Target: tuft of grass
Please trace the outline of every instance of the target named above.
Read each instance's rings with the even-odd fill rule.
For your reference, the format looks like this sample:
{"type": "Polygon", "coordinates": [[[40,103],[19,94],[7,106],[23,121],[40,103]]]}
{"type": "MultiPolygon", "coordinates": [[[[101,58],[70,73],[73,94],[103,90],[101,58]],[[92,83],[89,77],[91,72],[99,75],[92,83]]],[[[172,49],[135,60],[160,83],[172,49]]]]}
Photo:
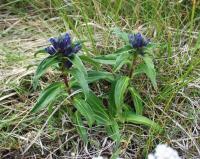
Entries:
{"type": "Polygon", "coordinates": [[[110,157],[114,151],[115,144],[106,134],[101,127],[96,127],[88,128],[88,134],[91,145],[83,145],[67,115],[68,111],[65,106],[65,101],[60,106],[60,111],[43,111],[35,115],[29,113],[36,100],[40,90],[49,83],[56,78],[56,72],[54,75],[50,70],[40,84],[42,86],[35,92],[33,92],[31,82],[36,66],[44,55],[33,56],[37,50],[46,46],[48,37],[55,36],[60,33],[69,31],[78,38],[89,40],[84,45],[84,49],[88,55],[103,54],[108,54],[123,44],[111,33],[113,28],[119,27],[122,30],[129,32],[139,31],[150,37],[152,41],[157,43],[158,47],[154,49],[156,70],[158,71],[158,92],[155,92],[151,86],[149,81],[144,77],[139,80],[133,81],[141,92],[145,100],[145,106],[144,111],[145,115],[159,122],[165,129],[165,133],[158,136],[142,129],[138,126],[127,124],[121,125],[123,137],[123,141],[120,146],[119,155],[124,158],[144,158],[159,143],[169,143],[173,148],[177,149],[182,158],[198,158],[200,155],[200,131],[199,127],[200,119],[200,59],[200,25],[199,21],[200,11],[200,1],[177,1],[159,0],[155,1],[143,0],[144,1],[134,0],[125,1],[119,0],[103,0],[99,1],[87,0],[73,0],[69,2],[62,0],[31,1],[19,0],[11,1],[3,0],[0,5],[0,91],[0,154],[1,158],[6,158],[16,156],[22,157],[33,156],[40,158],[44,157],[87,158],[100,155],[110,157]]]}

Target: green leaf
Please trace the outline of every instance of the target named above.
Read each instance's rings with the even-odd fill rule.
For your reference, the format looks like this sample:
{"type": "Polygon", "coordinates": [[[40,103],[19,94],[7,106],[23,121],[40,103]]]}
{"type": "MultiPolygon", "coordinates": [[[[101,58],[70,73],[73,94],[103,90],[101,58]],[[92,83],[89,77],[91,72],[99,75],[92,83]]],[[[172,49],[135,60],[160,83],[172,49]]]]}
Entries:
{"type": "Polygon", "coordinates": [[[90,64],[96,68],[97,69],[101,68],[100,67],[100,64],[94,60],[92,60],[94,59],[90,57],[85,55],[80,55],[80,59],[88,64],[90,64]]]}
{"type": "Polygon", "coordinates": [[[125,52],[129,52],[129,51],[133,50],[133,49],[129,43],[128,45],[126,45],[119,49],[114,52],[116,54],[120,54],[125,52]]]}
{"type": "Polygon", "coordinates": [[[123,76],[119,78],[116,84],[115,89],[115,102],[117,110],[117,113],[120,114],[121,114],[122,110],[122,107],[124,99],[124,95],[129,84],[129,77],[123,76]]]}
{"type": "Polygon", "coordinates": [[[145,73],[149,79],[150,79],[153,86],[155,90],[157,90],[156,75],[156,71],[154,67],[154,65],[152,59],[152,58],[147,55],[146,55],[144,56],[143,57],[144,63],[140,64],[134,73],[134,75],[140,74],[141,73],[145,73]]]}
{"type": "Polygon", "coordinates": [[[87,79],[88,83],[91,83],[99,80],[103,80],[110,81],[110,82],[114,80],[114,77],[112,73],[103,71],[88,71],[88,78],[87,79]]]}
{"type": "Polygon", "coordinates": [[[94,113],[90,105],[83,100],[81,99],[75,98],[73,103],[74,105],[81,114],[85,117],[88,122],[88,125],[91,127],[95,120],[94,115],[94,113]]]}
{"type": "Polygon", "coordinates": [[[118,124],[115,120],[112,120],[110,125],[106,125],[105,127],[107,132],[110,138],[111,137],[114,141],[119,142],[120,142],[120,140],[121,136],[118,124]]]}
{"type": "Polygon", "coordinates": [[[104,108],[102,103],[100,99],[92,92],[90,92],[88,98],[87,97],[86,101],[91,107],[94,113],[95,118],[98,124],[99,123],[105,125],[109,125],[110,123],[109,115],[106,112],[105,108],[104,108]]]}
{"type": "Polygon", "coordinates": [[[79,112],[75,112],[75,119],[76,127],[77,131],[84,142],[86,145],[88,142],[88,137],[86,128],[85,128],[81,119],[80,113],[79,112]]]}
{"type": "Polygon", "coordinates": [[[131,123],[144,125],[150,127],[154,130],[158,132],[162,132],[163,130],[158,124],[151,120],[146,117],[132,113],[133,112],[125,112],[124,114],[123,112],[123,117],[125,122],[129,122],[131,123]]]}
{"type": "Polygon", "coordinates": [[[131,93],[135,108],[136,112],[136,114],[141,115],[142,115],[143,111],[143,105],[142,100],[140,96],[138,91],[133,87],[129,87],[129,89],[130,93],[131,93]]]}
{"type": "Polygon", "coordinates": [[[74,68],[74,69],[69,70],[69,71],[77,81],[78,82],[80,87],[82,88],[83,92],[85,95],[85,97],[87,97],[89,93],[89,87],[86,79],[83,72],[79,70],[74,68]]]}
{"type": "Polygon", "coordinates": [[[54,101],[59,97],[61,96],[59,95],[65,94],[62,92],[64,92],[66,87],[65,87],[64,83],[60,82],[56,82],[50,85],[45,89],[43,90],[38,99],[36,104],[35,105],[32,109],[31,112],[36,112],[41,109],[52,103],[54,101]]]}
{"type": "Polygon", "coordinates": [[[87,76],[87,72],[85,67],[78,55],[75,54],[72,60],[71,60],[75,68],[76,68],[81,72],[83,73],[86,78],[87,76]]]}
{"type": "Polygon", "coordinates": [[[122,39],[127,43],[129,43],[128,33],[124,32],[122,32],[119,28],[115,27],[117,28],[112,29],[114,34],[120,38],[121,39],[122,39]]]}
{"type": "Polygon", "coordinates": [[[97,56],[93,58],[92,59],[96,62],[101,64],[105,64],[114,65],[116,60],[116,58],[120,55],[113,53],[115,54],[110,54],[97,56]]]}
{"type": "Polygon", "coordinates": [[[146,55],[142,57],[144,58],[143,59],[147,67],[145,72],[146,74],[150,79],[155,89],[157,90],[156,75],[156,70],[155,70],[153,61],[151,57],[146,55]]]}
{"type": "Polygon", "coordinates": [[[98,57],[99,58],[96,58],[92,59],[96,62],[101,63],[99,64],[113,65],[115,64],[115,60],[111,59],[106,59],[98,57]]]}
{"type": "Polygon", "coordinates": [[[49,67],[58,63],[59,62],[57,56],[49,56],[43,60],[39,65],[40,66],[38,66],[33,79],[33,88],[35,89],[37,86],[39,78],[46,72],[49,67]]]}
{"type": "Polygon", "coordinates": [[[115,89],[116,81],[113,81],[111,85],[111,88],[109,94],[109,98],[108,103],[109,101],[109,107],[108,105],[109,113],[112,114],[110,115],[114,117],[116,115],[116,111],[117,109],[115,103],[115,89]]]}
{"type": "Polygon", "coordinates": [[[112,54],[100,55],[93,58],[96,59],[109,60],[116,60],[116,59],[118,56],[118,54],[114,53],[112,54]]]}
{"type": "Polygon", "coordinates": [[[118,71],[123,65],[127,63],[131,63],[130,59],[129,61],[130,56],[132,56],[130,53],[126,52],[127,53],[123,53],[118,56],[116,60],[116,62],[114,68],[114,72],[118,71]]]}
{"type": "Polygon", "coordinates": [[[131,49],[132,51],[132,47],[129,45],[125,45],[125,46],[115,51],[113,54],[109,54],[97,56],[91,59],[94,61],[98,63],[105,64],[115,65],[116,61],[116,60],[121,54],[129,52],[131,49]]]}
{"type": "MultiPolygon", "coordinates": [[[[91,70],[93,71],[88,71],[88,75],[87,80],[86,78],[88,84],[101,80],[105,80],[109,82],[112,82],[114,80],[114,76],[113,74],[109,72],[97,71],[91,70]]],[[[76,80],[73,78],[72,78],[69,83],[70,87],[77,87],[79,85],[77,81],[78,80],[76,80]]]]}

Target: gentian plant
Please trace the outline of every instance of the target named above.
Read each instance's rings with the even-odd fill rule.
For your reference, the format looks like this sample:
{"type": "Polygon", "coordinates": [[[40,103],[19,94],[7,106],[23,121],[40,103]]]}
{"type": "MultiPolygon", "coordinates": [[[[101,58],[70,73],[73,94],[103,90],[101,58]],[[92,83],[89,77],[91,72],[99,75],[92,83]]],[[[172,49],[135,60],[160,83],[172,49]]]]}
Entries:
{"type": "Polygon", "coordinates": [[[151,56],[148,53],[148,48],[150,45],[150,40],[146,39],[141,33],[131,34],[120,32],[119,36],[123,35],[126,45],[115,52],[110,54],[92,57],[87,56],[84,54],[77,54],[81,48],[81,44],[76,42],[73,43],[68,33],[59,37],[50,39],[51,45],[44,50],[50,55],[40,63],[37,69],[33,80],[34,88],[37,87],[39,78],[46,72],[48,68],[52,66],[60,71],[62,79],[60,81],[52,83],[52,84],[42,91],[35,105],[32,109],[32,113],[47,107],[52,107],[53,102],[59,103],[59,99],[68,100],[67,104],[70,106],[67,108],[72,120],[75,124],[78,132],[86,144],[88,142],[88,138],[86,126],[83,121],[87,121],[87,125],[91,127],[94,125],[100,125],[105,127],[105,129],[109,136],[119,144],[121,140],[120,125],[126,122],[143,125],[151,128],[157,132],[159,132],[163,129],[153,121],[143,116],[144,103],[138,91],[132,82],[132,79],[143,73],[147,75],[151,81],[155,89],[157,89],[156,80],[156,74],[151,56]],[[137,58],[141,58],[143,62],[136,65],[137,58]],[[96,89],[98,84],[101,84],[101,88],[96,89]],[[111,69],[105,70],[105,65],[111,69]],[[128,96],[132,100],[125,100],[128,96]],[[87,68],[83,65],[87,63],[87,68]]]}

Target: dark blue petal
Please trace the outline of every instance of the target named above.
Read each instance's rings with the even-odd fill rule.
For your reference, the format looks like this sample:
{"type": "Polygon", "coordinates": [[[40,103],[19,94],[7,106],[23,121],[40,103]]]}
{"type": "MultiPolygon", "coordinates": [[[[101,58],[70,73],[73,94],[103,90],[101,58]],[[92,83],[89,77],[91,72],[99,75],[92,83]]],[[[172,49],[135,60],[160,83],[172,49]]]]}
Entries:
{"type": "Polygon", "coordinates": [[[56,52],[55,48],[53,47],[55,46],[50,46],[46,48],[45,47],[45,51],[51,55],[55,54],[56,52]]]}
{"type": "Polygon", "coordinates": [[[71,38],[69,34],[67,32],[64,37],[65,47],[70,47],[71,45],[71,38]]]}
{"type": "Polygon", "coordinates": [[[49,41],[51,42],[52,46],[47,48],[46,49],[47,52],[51,54],[53,54],[57,52],[57,53],[61,53],[63,56],[67,57],[71,56],[75,53],[76,53],[81,49],[81,45],[78,43],[74,45],[72,45],[71,38],[69,34],[67,33],[57,38],[50,38],[49,41]]]}
{"type": "Polygon", "coordinates": [[[129,37],[129,42],[132,47],[137,49],[140,48],[144,47],[145,46],[149,43],[149,40],[147,40],[143,37],[141,33],[135,33],[137,34],[132,35],[134,34],[130,34],[129,37]]]}
{"type": "Polygon", "coordinates": [[[142,35],[139,33],[138,33],[134,35],[137,40],[139,40],[143,39],[142,35]]]}
{"type": "Polygon", "coordinates": [[[136,40],[134,35],[132,34],[130,34],[129,37],[129,42],[134,49],[136,46],[136,40]]]}
{"type": "Polygon", "coordinates": [[[77,53],[82,47],[80,43],[76,43],[78,44],[75,44],[72,51],[73,53],[77,53]]]}
{"type": "Polygon", "coordinates": [[[50,42],[56,50],[59,48],[59,43],[57,38],[50,38],[49,40],[50,42]]]}
{"type": "Polygon", "coordinates": [[[139,33],[138,32],[135,36],[136,42],[137,44],[136,45],[138,48],[143,46],[143,38],[141,34],[139,33]]]}
{"type": "Polygon", "coordinates": [[[64,65],[68,70],[72,65],[73,65],[71,61],[67,60],[64,65]]]}
{"type": "Polygon", "coordinates": [[[59,43],[58,41],[59,45],[59,50],[62,52],[67,49],[67,48],[71,46],[71,39],[69,34],[67,32],[66,34],[60,37],[59,38],[59,43]]]}

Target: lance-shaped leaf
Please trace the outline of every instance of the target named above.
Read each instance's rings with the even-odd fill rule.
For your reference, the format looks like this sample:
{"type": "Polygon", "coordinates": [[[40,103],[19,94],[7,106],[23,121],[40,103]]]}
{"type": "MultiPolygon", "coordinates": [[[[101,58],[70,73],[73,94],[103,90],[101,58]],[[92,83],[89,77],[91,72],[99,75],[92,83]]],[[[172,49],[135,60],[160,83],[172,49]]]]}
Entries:
{"type": "Polygon", "coordinates": [[[124,32],[123,32],[118,28],[117,27],[112,29],[113,33],[121,39],[125,41],[127,43],[129,43],[128,33],[124,32]]]}
{"type": "Polygon", "coordinates": [[[127,52],[130,52],[132,49],[133,51],[133,49],[129,43],[128,45],[126,45],[119,49],[114,52],[115,54],[119,54],[127,52]]]}
{"type": "Polygon", "coordinates": [[[33,81],[33,88],[35,89],[37,86],[39,78],[46,72],[49,67],[58,63],[59,62],[57,57],[56,55],[54,56],[49,56],[42,61],[37,68],[37,69],[34,76],[33,81]]]}
{"type": "Polygon", "coordinates": [[[140,64],[136,70],[135,69],[134,75],[140,74],[141,73],[145,73],[149,79],[150,79],[153,86],[155,90],[157,90],[156,75],[156,70],[155,70],[153,62],[151,57],[150,57],[146,55],[144,56],[143,57],[144,63],[140,64]]]}
{"type": "Polygon", "coordinates": [[[142,57],[144,58],[143,59],[147,67],[145,72],[146,74],[150,79],[155,89],[157,90],[156,75],[156,70],[155,70],[153,61],[151,57],[146,55],[142,57]]]}
{"type": "Polygon", "coordinates": [[[110,55],[104,55],[98,56],[92,59],[96,62],[102,64],[114,65],[117,57],[117,54],[113,54],[115,55],[111,54],[113,55],[108,54],[110,55]]]}
{"type": "Polygon", "coordinates": [[[97,56],[91,59],[93,60],[93,61],[97,63],[104,64],[114,65],[116,64],[116,60],[121,54],[126,53],[128,53],[131,49],[132,51],[132,47],[129,45],[127,45],[115,51],[114,53],[110,54],[103,55],[97,56]]]}
{"type": "MultiPolygon", "coordinates": [[[[88,74],[87,79],[86,79],[88,84],[101,80],[105,80],[109,82],[115,81],[114,80],[114,75],[112,73],[103,71],[88,71],[88,74]]],[[[77,87],[79,85],[77,80],[73,78],[72,78],[69,83],[70,87],[77,87]]]]}
{"type": "Polygon", "coordinates": [[[59,95],[63,95],[67,94],[65,93],[64,92],[66,88],[64,84],[65,83],[60,82],[56,82],[50,85],[45,89],[42,91],[38,99],[36,104],[35,105],[32,109],[31,112],[35,112],[47,106],[57,99],[57,98],[61,96],[59,95]]]}
{"type": "Polygon", "coordinates": [[[97,69],[101,68],[100,67],[100,64],[94,60],[92,60],[94,59],[86,55],[80,55],[80,59],[84,62],[88,63],[86,64],[91,64],[93,66],[97,69]]]}
{"type": "Polygon", "coordinates": [[[88,97],[87,97],[86,101],[91,107],[94,113],[95,118],[97,122],[97,123],[105,125],[109,125],[110,123],[109,115],[107,113],[101,101],[94,93],[90,92],[88,97]]]}
{"type": "Polygon", "coordinates": [[[142,116],[143,115],[138,115],[132,112],[124,112],[123,114],[123,118],[125,122],[131,122],[129,123],[139,124],[147,126],[151,128],[157,132],[162,132],[163,130],[158,124],[151,120],[146,117],[142,116]]]}
{"type": "Polygon", "coordinates": [[[75,115],[74,120],[76,124],[76,127],[77,131],[84,142],[86,145],[88,142],[88,138],[87,131],[83,124],[80,113],[79,112],[75,112],[75,115]]]}
{"type": "Polygon", "coordinates": [[[117,110],[117,112],[119,115],[122,111],[122,107],[124,99],[124,95],[129,84],[129,77],[123,76],[119,78],[116,84],[115,89],[115,102],[117,110]]]}
{"type": "Polygon", "coordinates": [[[99,80],[103,80],[110,81],[110,82],[114,80],[114,75],[112,73],[103,71],[88,71],[88,78],[87,79],[88,83],[91,83],[99,80]]]}
{"type": "Polygon", "coordinates": [[[129,60],[130,56],[133,56],[129,53],[127,52],[122,54],[121,54],[117,57],[116,62],[114,68],[114,72],[118,71],[123,65],[127,63],[131,63],[130,58],[129,60]]]}
{"type": "Polygon", "coordinates": [[[83,73],[86,78],[87,76],[87,72],[85,67],[78,55],[75,54],[72,60],[71,60],[74,65],[74,67],[78,69],[79,71],[83,73]]]}
{"type": "Polygon", "coordinates": [[[85,97],[87,97],[89,93],[89,87],[85,76],[83,72],[79,70],[74,68],[74,69],[69,70],[69,71],[77,81],[79,85],[82,89],[84,94],[85,94],[85,97]]]}
{"type": "Polygon", "coordinates": [[[119,142],[120,142],[120,140],[121,136],[118,124],[115,120],[112,120],[110,125],[106,125],[105,127],[107,132],[110,138],[111,137],[114,141],[119,142]]]}
{"type": "Polygon", "coordinates": [[[138,91],[133,87],[129,87],[129,90],[131,94],[134,104],[136,112],[136,114],[142,115],[143,111],[143,105],[142,100],[140,96],[138,91]]]}
{"type": "Polygon", "coordinates": [[[74,105],[81,114],[85,117],[88,122],[88,125],[91,127],[95,120],[94,115],[94,113],[90,105],[83,100],[81,99],[75,98],[73,102],[74,105]]]}

